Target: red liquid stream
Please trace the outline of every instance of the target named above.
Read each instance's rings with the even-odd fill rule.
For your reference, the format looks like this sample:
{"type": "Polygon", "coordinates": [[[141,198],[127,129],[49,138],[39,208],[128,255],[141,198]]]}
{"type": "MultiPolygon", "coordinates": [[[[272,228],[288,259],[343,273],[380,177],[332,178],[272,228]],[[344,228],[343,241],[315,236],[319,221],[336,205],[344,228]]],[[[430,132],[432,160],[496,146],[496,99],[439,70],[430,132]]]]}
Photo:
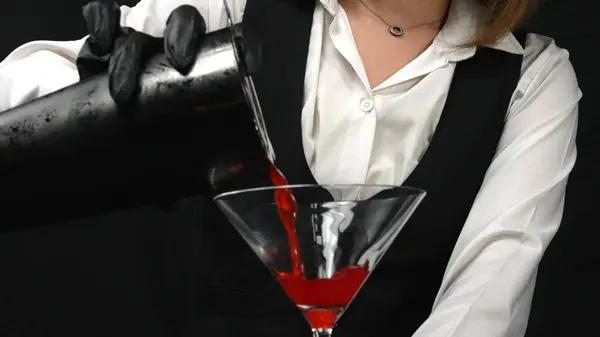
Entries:
{"type": "MultiPolygon", "coordinates": [[[[274,196],[280,217],[287,233],[292,269],[291,273],[277,272],[277,278],[290,299],[298,306],[302,308],[307,320],[313,329],[332,329],[340,313],[350,302],[370,272],[361,267],[348,267],[340,270],[328,279],[306,279],[302,265],[299,246],[295,228],[297,208],[297,203],[290,189],[284,188],[275,189],[274,196]]],[[[270,164],[270,177],[275,186],[283,186],[288,185],[288,181],[276,167],[270,164]]]]}
{"type": "MultiPolygon", "coordinates": [[[[274,190],[274,198],[278,209],[279,215],[284,225],[287,235],[290,252],[290,256],[292,267],[292,275],[299,277],[304,275],[300,255],[300,251],[295,228],[295,224],[297,209],[297,203],[291,191],[286,188],[280,188],[274,190]]],[[[270,177],[275,186],[284,186],[288,185],[287,179],[283,175],[272,163],[269,168],[270,170],[270,177]]]]}

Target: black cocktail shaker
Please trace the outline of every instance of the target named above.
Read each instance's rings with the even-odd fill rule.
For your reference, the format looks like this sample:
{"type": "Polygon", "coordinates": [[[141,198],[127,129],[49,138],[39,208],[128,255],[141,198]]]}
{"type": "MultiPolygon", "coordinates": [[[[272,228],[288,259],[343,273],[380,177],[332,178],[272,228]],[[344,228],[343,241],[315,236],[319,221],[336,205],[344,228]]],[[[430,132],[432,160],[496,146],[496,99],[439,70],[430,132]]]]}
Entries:
{"type": "Polygon", "coordinates": [[[257,63],[257,49],[239,24],[207,35],[199,53],[195,66],[186,77],[168,66],[162,54],[149,61],[141,79],[141,89],[136,103],[126,107],[117,107],[108,92],[108,75],[102,75],[79,83],[0,114],[0,221],[18,224],[26,222],[44,224],[103,213],[153,203],[169,202],[187,196],[221,188],[242,172],[265,166],[265,157],[273,157],[249,74],[257,63]]]}

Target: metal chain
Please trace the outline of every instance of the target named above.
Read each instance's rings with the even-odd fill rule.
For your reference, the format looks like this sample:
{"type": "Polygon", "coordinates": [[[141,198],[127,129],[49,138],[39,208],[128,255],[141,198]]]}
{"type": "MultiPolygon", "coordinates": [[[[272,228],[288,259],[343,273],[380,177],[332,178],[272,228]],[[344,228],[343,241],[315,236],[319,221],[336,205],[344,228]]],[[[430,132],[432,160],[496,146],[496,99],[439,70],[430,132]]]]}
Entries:
{"type": "Polygon", "coordinates": [[[403,26],[390,23],[372,9],[362,0],[358,0],[358,2],[379,19],[384,23],[390,27],[389,31],[393,36],[398,37],[403,37],[405,30],[419,27],[423,26],[430,25],[437,22],[441,22],[443,20],[439,19],[435,20],[410,26],[403,27],[403,26]]]}

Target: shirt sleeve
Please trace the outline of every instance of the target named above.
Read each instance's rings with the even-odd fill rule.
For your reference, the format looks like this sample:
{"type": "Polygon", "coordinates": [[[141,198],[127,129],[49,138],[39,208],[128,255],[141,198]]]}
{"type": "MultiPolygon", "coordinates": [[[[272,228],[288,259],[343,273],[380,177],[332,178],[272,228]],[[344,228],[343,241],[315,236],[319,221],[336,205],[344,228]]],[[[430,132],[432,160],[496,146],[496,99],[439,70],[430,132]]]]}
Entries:
{"type": "MultiPolygon", "coordinates": [[[[0,112],[63,88],[79,81],[79,76],[75,62],[78,54],[85,41],[84,38],[76,41],[36,41],[25,44],[14,51],[4,60],[0,64],[0,112]]],[[[133,8],[121,6],[121,25],[133,28],[155,36],[161,36],[169,15],[173,9],[185,4],[192,5],[198,9],[205,19],[209,31],[217,30],[226,27],[227,23],[222,0],[142,0],[133,8]]],[[[233,15],[234,22],[241,21],[246,0],[227,0],[233,15]]]]}
{"type": "Polygon", "coordinates": [[[548,38],[530,34],[525,52],[521,79],[514,94],[498,149],[452,254],[431,314],[413,337],[522,337],[526,330],[538,264],[546,248],[558,229],[561,222],[567,178],[574,165],[576,157],[575,141],[579,102],[581,94],[567,51],[559,48],[548,38]]]}

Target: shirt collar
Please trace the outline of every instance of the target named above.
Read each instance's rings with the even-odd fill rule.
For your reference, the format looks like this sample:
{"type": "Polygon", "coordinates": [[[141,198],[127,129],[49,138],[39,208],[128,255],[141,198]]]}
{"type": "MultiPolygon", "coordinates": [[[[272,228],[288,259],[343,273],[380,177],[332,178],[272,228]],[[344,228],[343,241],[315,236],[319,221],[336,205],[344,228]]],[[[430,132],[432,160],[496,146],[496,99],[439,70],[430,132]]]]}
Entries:
{"type": "MultiPolygon", "coordinates": [[[[460,45],[465,43],[475,35],[478,25],[479,14],[482,9],[474,0],[455,0],[452,3],[446,23],[434,41],[432,46],[437,52],[445,54],[448,57],[449,61],[456,62],[472,57],[475,53],[476,47],[462,47],[460,45]]],[[[511,32],[497,42],[486,47],[514,54],[524,54],[524,49],[511,32]]],[[[338,0],[318,0],[326,11],[333,16],[337,14],[339,7],[338,0]]]]}

